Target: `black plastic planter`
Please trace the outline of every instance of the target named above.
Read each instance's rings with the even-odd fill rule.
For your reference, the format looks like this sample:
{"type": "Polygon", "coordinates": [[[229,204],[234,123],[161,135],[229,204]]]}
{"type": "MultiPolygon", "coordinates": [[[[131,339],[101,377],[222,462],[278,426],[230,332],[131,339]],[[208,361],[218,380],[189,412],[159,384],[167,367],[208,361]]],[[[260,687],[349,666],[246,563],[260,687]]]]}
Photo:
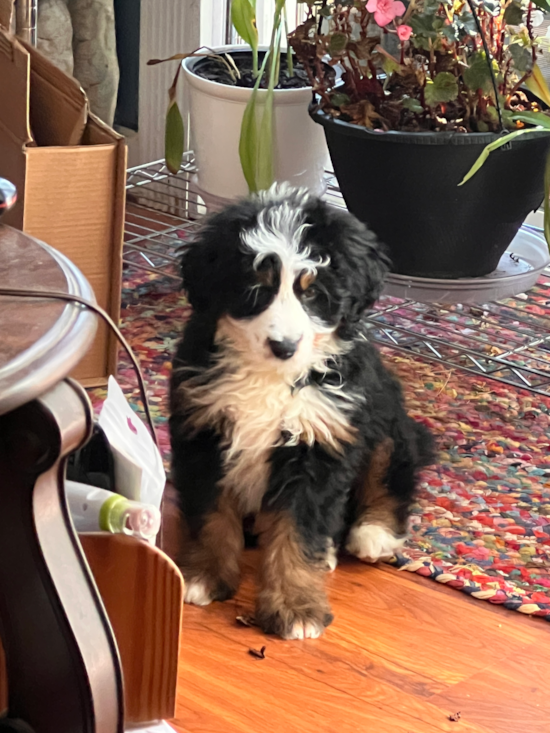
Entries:
{"type": "Polygon", "coordinates": [[[348,209],[371,228],[390,249],[394,272],[418,277],[451,278],[482,276],[495,270],[500,258],[515,236],[528,214],[540,206],[544,193],[544,171],[550,144],[550,135],[524,134],[491,154],[479,172],[463,186],[458,185],[486,145],[499,137],[492,133],[435,133],[377,132],[333,118],[311,104],[310,113],[314,121],[323,125],[335,173],[348,209]]]}

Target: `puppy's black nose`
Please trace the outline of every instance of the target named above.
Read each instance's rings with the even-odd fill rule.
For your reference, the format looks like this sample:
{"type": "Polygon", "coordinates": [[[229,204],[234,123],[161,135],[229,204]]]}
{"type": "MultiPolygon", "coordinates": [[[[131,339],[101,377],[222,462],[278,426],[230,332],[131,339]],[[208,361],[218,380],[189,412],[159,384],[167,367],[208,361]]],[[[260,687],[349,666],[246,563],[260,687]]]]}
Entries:
{"type": "Polygon", "coordinates": [[[269,346],[274,356],[282,360],[286,360],[292,357],[295,353],[298,347],[299,341],[293,341],[288,339],[276,340],[268,339],[269,346]]]}

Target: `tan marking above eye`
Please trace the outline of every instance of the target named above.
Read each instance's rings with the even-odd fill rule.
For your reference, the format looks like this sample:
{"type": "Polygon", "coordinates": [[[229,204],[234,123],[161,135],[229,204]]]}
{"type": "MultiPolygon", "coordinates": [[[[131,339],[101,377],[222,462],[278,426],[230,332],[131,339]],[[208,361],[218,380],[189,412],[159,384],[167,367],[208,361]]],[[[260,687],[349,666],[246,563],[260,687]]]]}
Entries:
{"type": "Polygon", "coordinates": [[[306,271],[302,273],[299,279],[300,288],[305,291],[312,285],[316,278],[315,273],[306,271]]]}

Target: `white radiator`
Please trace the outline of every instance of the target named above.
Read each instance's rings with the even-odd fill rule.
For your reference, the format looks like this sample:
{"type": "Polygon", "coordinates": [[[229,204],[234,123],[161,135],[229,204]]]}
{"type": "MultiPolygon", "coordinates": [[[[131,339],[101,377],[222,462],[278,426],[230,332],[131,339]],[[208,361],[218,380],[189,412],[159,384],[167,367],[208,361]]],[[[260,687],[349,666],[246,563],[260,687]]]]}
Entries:
{"type": "MultiPolygon", "coordinates": [[[[130,167],[160,159],[164,154],[164,122],[168,99],[168,91],[177,68],[177,62],[147,67],[147,60],[154,58],[165,58],[180,52],[189,52],[200,46],[200,10],[201,0],[141,0],[140,43],[140,64],[138,134],[128,134],[130,167]]],[[[183,84],[180,83],[180,100],[184,112],[183,84]]]]}

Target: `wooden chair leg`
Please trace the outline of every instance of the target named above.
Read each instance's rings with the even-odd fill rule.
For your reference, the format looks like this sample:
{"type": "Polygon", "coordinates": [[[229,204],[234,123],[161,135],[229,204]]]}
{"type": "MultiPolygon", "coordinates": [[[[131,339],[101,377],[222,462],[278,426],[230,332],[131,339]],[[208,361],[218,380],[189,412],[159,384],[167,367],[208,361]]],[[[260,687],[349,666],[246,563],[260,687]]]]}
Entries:
{"type": "Polygon", "coordinates": [[[0,623],[8,677],[9,716],[25,721],[38,733],[123,733],[122,678],[118,654],[112,631],[66,509],[63,481],[63,462],[66,455],[80,446],[91,430],[91,407],[84,391],[75,383],[67,381],[61,383],[41,398],[0,417],[0,623]]]}
{"type": "Polygon", "coordinates": [[[93,533],[80,535],[81,542],[114,631],[122,663],[125,693],[125,720],[128,725],[173,718],[175,714],[179,644],[183,598],[183,579],[177,567],[163,552],[147,543],[128,536],[93,533]]]}
{"type": "MultiPolygon", "coordinates": [[[[122,663],[124,685],[125,725],[135,725],[174,717],[177,685],[177,673],[183,591],[183,579],[178,569],[165,554],[148,544],[130,537],[97,533],[80,535],[80,540],[113,628],[122,663]]],[[[8,689],[4,652],[0,644],[0,715],[7,709],[8,689]]]]}

